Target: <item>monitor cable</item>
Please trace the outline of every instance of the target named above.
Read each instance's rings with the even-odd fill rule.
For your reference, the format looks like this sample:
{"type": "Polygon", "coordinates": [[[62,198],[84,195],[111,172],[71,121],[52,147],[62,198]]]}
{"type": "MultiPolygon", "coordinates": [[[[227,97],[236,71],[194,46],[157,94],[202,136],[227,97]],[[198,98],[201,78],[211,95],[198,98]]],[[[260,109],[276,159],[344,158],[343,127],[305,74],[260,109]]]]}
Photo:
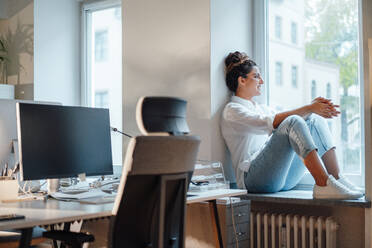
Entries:
{"type": "Polygon", "coordinates": [[[114,127],[110,127],[111,131],[119,133],[130,138],[132,138],[132,136],[125,133],[121,131],[114,127]]]}

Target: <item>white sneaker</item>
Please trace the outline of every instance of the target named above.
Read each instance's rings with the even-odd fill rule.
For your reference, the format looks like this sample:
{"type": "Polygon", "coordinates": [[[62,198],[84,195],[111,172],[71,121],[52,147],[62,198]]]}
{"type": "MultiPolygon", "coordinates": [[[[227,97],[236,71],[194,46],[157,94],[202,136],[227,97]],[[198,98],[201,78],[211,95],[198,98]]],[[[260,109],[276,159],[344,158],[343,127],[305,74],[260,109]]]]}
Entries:
{"type": "Polygon", "coordinates": [[[346,200],[357,199],[363,196],[363,194],[362,193],[353,191],[349,189],[345,186],[336,180],[333,176],[329,176],[326,186],[322,186],[314,185],[313,192],[313,197],[317,199],[342,199],[346,200]]]}
{"type": "Polygon", "coordinates": [[[359,192],[364,195],[364,189],[360,187],[358,187],[351,183],[347,178],[342,175],[339,175],[339,179],[337,181],[339,182],[348,188],[353,191],[359,192]]]}

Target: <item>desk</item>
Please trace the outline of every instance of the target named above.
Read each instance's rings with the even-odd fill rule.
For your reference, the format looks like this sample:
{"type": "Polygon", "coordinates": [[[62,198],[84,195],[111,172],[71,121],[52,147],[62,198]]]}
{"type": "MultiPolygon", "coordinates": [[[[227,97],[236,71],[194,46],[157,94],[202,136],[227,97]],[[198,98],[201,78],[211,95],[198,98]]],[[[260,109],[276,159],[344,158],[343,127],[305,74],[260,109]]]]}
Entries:
{"type": "Polygon", "coordinates": [[[223,243],[221,231],[220,223],[217,210],[217,206],[216,199],[224,197],[230,197],[239,196],[247,194],[247,190],[237,189],[218,189],[214,190],[210,190],[201,192],[191,192],[187,193],[194,196],[187,197],[187,204],[189,204],[208,201],[209,203],[212,222],[213,229],[215,236],[216,243],[216,247],[223,248],[223,243]]]}
{"type": "MultiPolygon", "coordinates": [[[[25,219],[0,222],[0,231],[3,231],[11,229],[18,229],[22,230],[21,241],[19,247],[29,247],[32,233],[32,228],[35,226],[49,225],[61,223],[72,222],[79,220],[85,220],[112,216],[113,203],[101,204],[99,205],[83,204],[76,202],[70,202],[60,201],[52,199],[45,201],[38,200],[10,203],[0,203],[0,214],[5,214],[14,213],[24,215],[25,219]]],[[[242,195],[247,193],[247,190],[222,189],[193,193],[193,192],[189,193],[195,195],[187,198],[187,204],[205,201],[210,201],[213,207],[216,207],[216,199],[221,197],[242,195]]],[[[214,211],[217,230],[218,233],[219,225],[218,216],[214,211]]]]}
{"type": "Polygon", "coordinates": [[[230,197],[239,196],[247,194],[247,190],[237,189],[215,189],[217,190],[212,190],[197,192],[188,192],[189,195],[193,195],[194,196],[187,197],[187,204],[195,203],[199,202],[215,200],[219,198],[226,197],[230,197]]]}
{"type": "Polygon", "coordinates": [[[58,224],[59,223],[73,222],[77,220],[85,220],[111,216],[111,212],[113,207],[113,203],[95,205],[81,204],[77,202],[65,202],[52,199],[48,199],[47,201],[40,201],[38,200],[12,203],[4,203],[0,204],[0,214],[16,213],[25,216],[25,219],[8,221],[0,221],[0,231],[3,231],[11,229],[18,229],[23,230],[19,247],[29,247],[32,234],[32,230],[33,226],[58,224]]]}

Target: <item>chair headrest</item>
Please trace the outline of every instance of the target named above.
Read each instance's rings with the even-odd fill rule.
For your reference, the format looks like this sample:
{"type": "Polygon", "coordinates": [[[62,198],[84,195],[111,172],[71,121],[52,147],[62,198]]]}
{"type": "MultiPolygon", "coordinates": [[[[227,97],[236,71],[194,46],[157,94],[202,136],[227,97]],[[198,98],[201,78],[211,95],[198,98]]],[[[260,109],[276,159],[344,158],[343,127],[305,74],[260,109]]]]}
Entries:
{"type": "Polygon", "coordinates": [[[189,128],[186,121],[186,108],[187,102],[181,98],[169,97],[143,97],[138,100],[136,111],[136,118],[137,124],[139,129],[143,135],[183,135],[189,133],[189,128]]]}

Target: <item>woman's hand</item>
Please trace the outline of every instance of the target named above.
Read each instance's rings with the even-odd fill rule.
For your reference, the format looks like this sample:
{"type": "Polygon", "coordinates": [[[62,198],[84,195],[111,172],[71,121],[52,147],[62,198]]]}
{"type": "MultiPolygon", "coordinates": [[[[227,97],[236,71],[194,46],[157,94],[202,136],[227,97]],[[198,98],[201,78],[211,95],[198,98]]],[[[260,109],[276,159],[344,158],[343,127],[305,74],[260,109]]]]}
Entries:
{"type": "Polygon", "coordinates": [[[331,118],[336,117],[341,113],[336,109],[339,108],[339,105],[337,105],[333,104],[331,100],[322,97],[318,97],[314,99],[310,105],[311,112],[319,115],[325,118],[331,118]]]}
{"type": "Polygon", "coordinates": [[[315,99],[314,99],[311,104],[303,106],[299,108],[292,110],[284,112],[278,113],[275,116],[273,123],[273,128],[277,128],[284,119],[291,115],[298,115],[306,119],[309,114],[314,113],[319,115],[325,118],[331,118],[336,117],[341,113],[336,109],[340,107],[337,105],[333,104],[331,100],[320,97],[319,97],[315,99]]]}

